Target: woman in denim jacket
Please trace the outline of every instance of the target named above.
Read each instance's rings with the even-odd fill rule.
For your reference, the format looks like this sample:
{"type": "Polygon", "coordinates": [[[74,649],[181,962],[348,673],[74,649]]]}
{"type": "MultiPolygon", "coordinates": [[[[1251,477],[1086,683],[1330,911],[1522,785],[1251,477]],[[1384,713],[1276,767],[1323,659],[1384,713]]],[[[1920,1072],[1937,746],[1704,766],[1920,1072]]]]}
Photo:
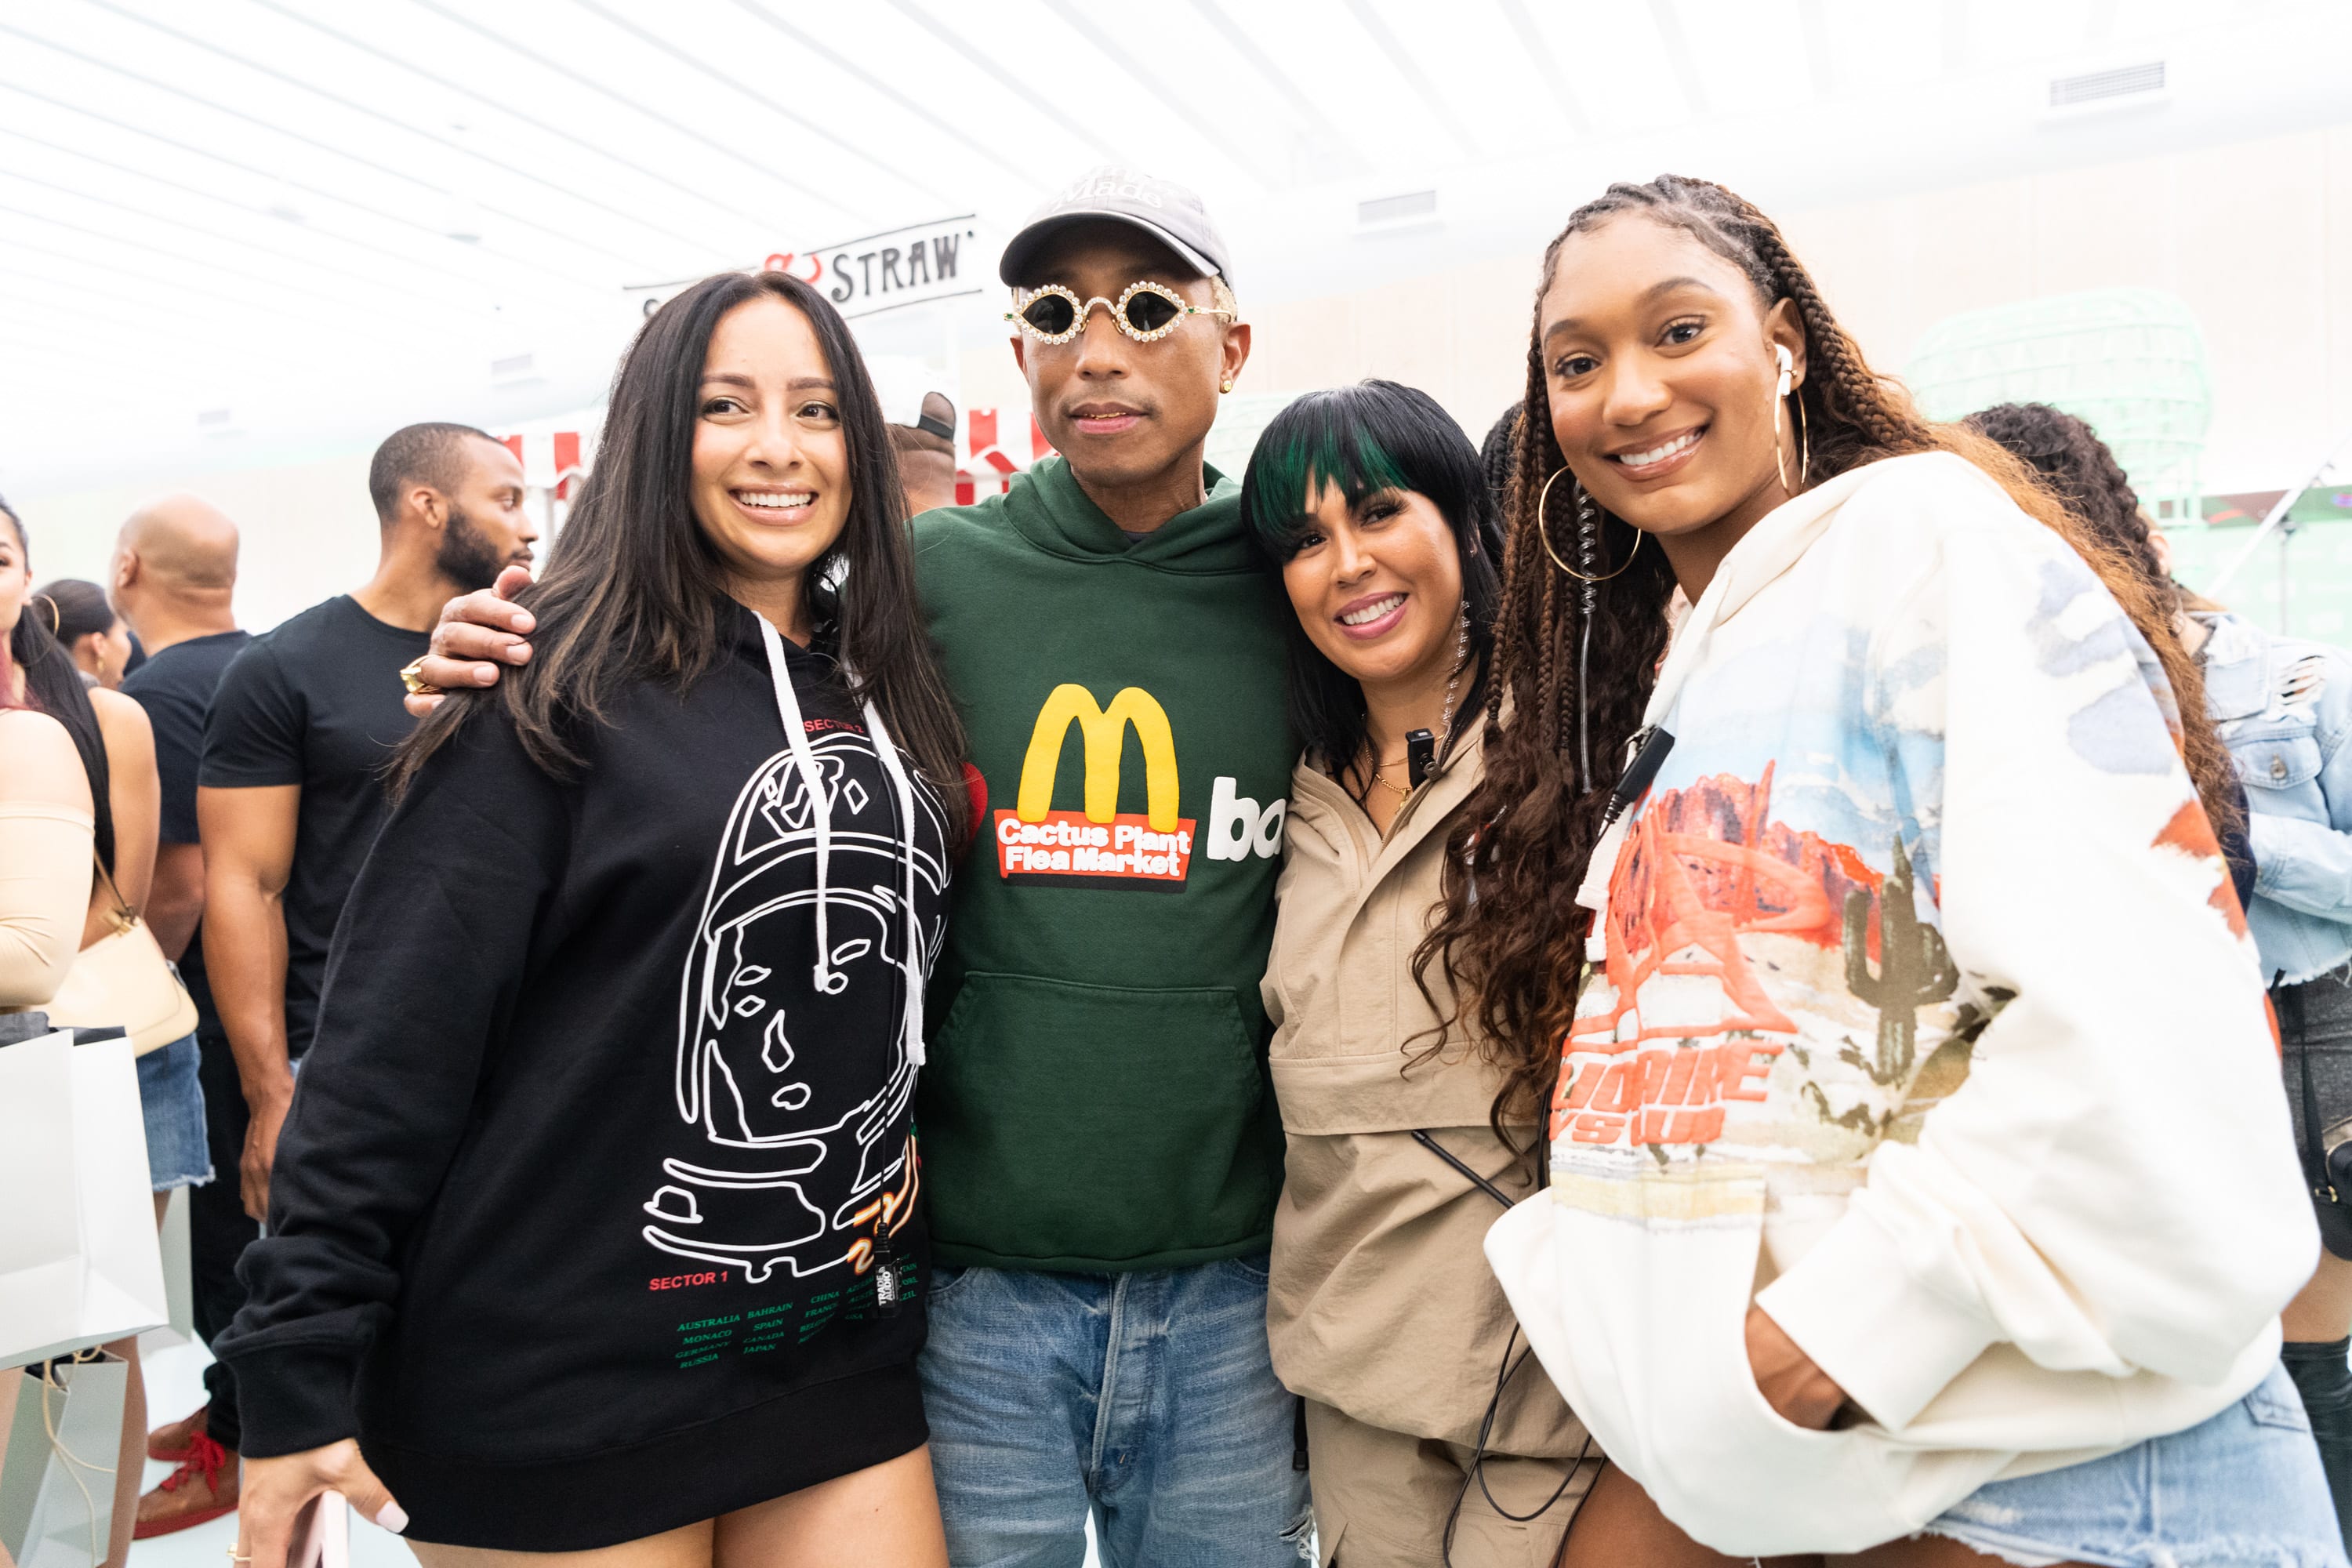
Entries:
{"type": "MultiPolygon", "coordinates": [[[[2326,1147],[2352,1133],[2352,656],[2331,646],[2273,636],[2232,612],[2183,602],[2181,640],[2203,666],[2208,712],[2235,760],[2249,807],[2245,827],[2255,871],[2250,898],[2240,889],[2281,1029],[2286,1093],[2326,1249],[2312,1279],[2284,1312],[2284,1360],[2309,1413],[2341,1522],[2352,1523],[2352,1191],[2332,1199],[2324,1163],[2326,1147]]],[[[1971,416],[1969,423],[2031,464],[2116,551],[2187,601],[2170,579],[2170,552],[2162,533],[2148,525],[2119,466],[2086,424],[2044,405],[2005,405],[1971,416]]]]}

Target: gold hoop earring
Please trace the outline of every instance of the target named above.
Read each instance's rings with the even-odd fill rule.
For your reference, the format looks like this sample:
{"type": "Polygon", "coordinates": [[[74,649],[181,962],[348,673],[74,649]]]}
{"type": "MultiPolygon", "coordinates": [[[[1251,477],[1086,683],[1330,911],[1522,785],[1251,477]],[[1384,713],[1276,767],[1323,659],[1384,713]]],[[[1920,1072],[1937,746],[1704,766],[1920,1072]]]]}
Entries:
{"type": "Polygon", "coordinates": [[[61,635],[61,616],[58,605],[52,596],[45,594],[37,594],[33,596],[41,600],[49,606],[52,622],[52,636],[54,639],[61,635]]]}
{"type": "Polygon", "coordinates": [[[1776,397],[1774,405],[1774,428],[1776,468],[1786,496],[1793,498],[1809,477],[1810,468],[1809,424],[1800,390],[1790,393],[1798,407],[1801,437],[1801,458],[1798,486],[1790,486],[1780,447],[1781,420],[1781,399],[1776,397]]]}
{"type": "Polygon", "coordinates": [[[1628,570],[1636,556],[1645,535],[1637,529],[1635,548],[1619,567],[1606,574],[1592,575],[1578,572],[1567,564],[1557,552],[1549,538],[1547,507],[1549,489],[1558,478],[1570,470],[1564,465],[1549,477],[1539,493],[1538,514],[1539,538],[1549,558],[1561,572],[1581,582],[1596,584],[1611,580],[1628,570]]]}

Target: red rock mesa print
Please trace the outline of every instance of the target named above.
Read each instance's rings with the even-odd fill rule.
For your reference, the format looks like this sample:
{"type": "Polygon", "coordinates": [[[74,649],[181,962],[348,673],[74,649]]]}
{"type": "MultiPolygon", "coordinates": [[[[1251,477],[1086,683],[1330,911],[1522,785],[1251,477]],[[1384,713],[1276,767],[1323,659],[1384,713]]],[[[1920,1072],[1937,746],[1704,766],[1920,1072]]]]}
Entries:
{"type": "MultiPolygon", "coordinates": [[[[1798,1026],[1774,1003],[1738,942],[1743,934],[1777,933],[1832,952],[1844,946],[1848,894],[1875,900],[1885,880],[1850,847],[1770,819],[1771,763],[1754,784],[1723,773],[1659,795],[1633,827],[1611,879],[1603,964],[1611,998],[1606,1008],[1576,1019],[1564,1044],[1566,1062],[1553,1101],[1552,1136],[1583,1143],[1703,1144],[1720,1137],[1726,1100],[1763,1100],[1763,1079],[1784,1047],[1766,1035],[1796,1035],[1798,1026]],[[1705,1034],[1737,1037],[1706,1047],[1642,1048],[1652,1039],[1687,1039],[1694,1031],[1688,1023],[1622,1028],[1630,1015],[1639,1020],[1640,989],[1659,975],[1711,977],[1721,985],[1727,1011],[1705,1034]]],[[[1869,958],[1879,958],[1875,922],[1868,931],[1869,958]]]]}
{"type": "MultiPolygon", "coordinates": [[[[1637,1009],[1639,987],[1654,973],[1705,975],[1718,979],[1732,1007],[1720,1029],[1794,1032],[1796,1026],[1772,1003],[1735,940],[1748,932],[1780,932],[1829,950],[1842,945],[1847,893],[1858,888],[1874,896],[1885,879],[1850,847],[1769,819],[1774,765],[1769,763],[1755,785],[1722,773],[1662,795],[1635,825],[1617,862],[1609,894],[1605,976],[1614,994],[1611,1010],[1575,1021],[1572,1041],[1614,1041],[1624,1016],[1637,1009]],[[1703,956],[1676,958],[1695,947],[1703,956]]],[[[1639,1034],[1641,1039],[1686,1034],[1687,1030],[1664,1026],[1639,1034]]],[[[1869,956],[1878,957],[1874,934],[1869,956]]]]}

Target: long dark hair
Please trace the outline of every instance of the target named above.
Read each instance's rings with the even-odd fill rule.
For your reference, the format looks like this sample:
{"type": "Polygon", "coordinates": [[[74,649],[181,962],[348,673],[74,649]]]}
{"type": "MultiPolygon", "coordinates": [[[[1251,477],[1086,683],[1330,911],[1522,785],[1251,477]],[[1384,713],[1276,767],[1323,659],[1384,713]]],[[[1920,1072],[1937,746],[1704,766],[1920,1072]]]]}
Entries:
{"type": "MultiPolygon", "coordinates": [[[[58,607],[42,594],[29,595],[5,645],[6,658],[0,660],[0,705],[5,704],[10,667],[23,670],[26,704],[47,713],[65,726],[80,757],[92,795],[97,854],[110,874],[115,867],[115,837],[110,800],[110,771],[97,715],[80,672],[53,631],[58,607]]],[[[0,498],[0,514],[15,532],[20,553],[29,556],[28,534],[19,516],[0,498]]]]}
{"type": "Polygon", "coordinates": [[[1935,450],[1955,452],[1992,476],[2021,509],[2062,536],[2085,559],[2158,654],[2178,700],[2188,770],[2216,824],[2236,821],[2230,763],[2205,714],[2200,671],[2180,647],[2166,605],[2147,581],[2005,451],[1971,430],[1924,421],[1898,384],[1874,374],[1769,218],[1742,198],[1711,182],[1668,175],[1644,184],[1617,184],[1573,214],[1545,254],[1528,351],[1526,401],[1512,481],[1503,601],[1486,723],[1486,775],[1449,847],[1444,916],[1416,954],[1416,967],[1441,961],[1458,991],[1475,994],[1475,1023],[1507,1078],[1496,1111],[1538,1116],[1558,1074],[1559,1044],[1570,1021],[1584,970],[1585,912],[1574,902],[1630,738],[1640,724],[1669,634],[1665,609],[1677,582],[1661,551],[1633,552],[1639,534],[1622,519],[1601,512],[1603,560],[1632,563],[1600,592],[1592,622],[1591,690],[1577,690],[1578,598],[1549,563],[1537,528],[1543,484],[1566,463],[1553,435],[1540,340],[1540,303],[1565,243],[1618,216],[1633,214],[1681,229],[1746,272],[1764,307],[1791,300],[1807,339],[1807,375],[1800,389],[1816,479],[1892,456],[1935,450]],[[1580,707],[1591,713],[1592,776],[1576,777],[1573,728],[1580,707]]]}
{"type": "MultiPolygon", "coordinates": [[[[722,629],[741,609],[729,593],[723,563],[693,514],[690,490],[699,387],[710,340],[720,318],[737,306],[763,298],[782,299],[807,317],[830,367],[845,440],[851,485],[850,514],[835,545],[809,567],[803,584],[813,616],[849,674],[851,700],[875,701],[898,743],[950,802],[961,800],[964,735],[919,614],[900,477],[875,391],[845,323],[819,292],[785,272],[711,276],[669,300],[646,323],[616,372],[597,461],[552,549],[546,576],[519,597],[537,618],[531,662],[507,673],[494,692],[454,693],[406,741],[391,772],[395,795],[483,701],[502,701],[527,752],[540,766],[561,776],[581,764],[577,725],[600,721],[623,684],[646,678],[687,689],[715,665],[726,642],[722,629]]],[[[959,842],[968,826],[964,811],[946,814],[959,842]]]]}
{"type": "MultiPolygon", "coordinates": [[[[1450,527],[1460,564],[1469,642],[1453,731],[1444,741],[1449,756],[1484,702],[1501,587],[1491,540],[1499,531],[1476,452],[1458,426],[1427,393],[1391,382],[1370,379],[1356,385],[1307,394],[1286,405],[1261,433],[1244,477],[1241,500],[1243,518],[1259,548],[1277,570],[1296,554],[1309,526],[1307,501],[1321,482],[1338,488],[1351,507],[1381,489],[1411,491],[1427,497],[1450,527]]],[[[1294,616],[1288,625],[1288,700],[1292,724],[1312,763],[1336,776],[1354,763],[1365,742],[1368,716],[1360,685],[1316,647],[1294,616]]]]}
{"type": "Polygon", "coordinates": [[[2000,404],[1967,416],[1961,423],[2016,456],[2077,515],[2086,521],[2113,552],[2137,570],[2170,613],[2180,609],[2182,591],[2165,570],[2137,495],[2118,460],[2088,423],[2053,405],[2037,404],[2000,404]]]}

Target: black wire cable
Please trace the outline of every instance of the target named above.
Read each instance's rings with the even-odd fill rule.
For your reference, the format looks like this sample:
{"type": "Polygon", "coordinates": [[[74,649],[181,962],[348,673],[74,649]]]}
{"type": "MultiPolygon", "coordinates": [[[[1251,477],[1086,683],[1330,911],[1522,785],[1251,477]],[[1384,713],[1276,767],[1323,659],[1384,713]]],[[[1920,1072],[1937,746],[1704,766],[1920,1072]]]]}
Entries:
{"type": "MultiPolygon", "coordinates": [[[[1452,1568],[1451,1549],[1473,1480],[1496,1516],[1514,1523],[1529,1523],[1546,1514],[1561,1500],[1590,1455],[1592,1439],[1589,1428],[1578,1454],[1551,1496],[1533,1511],[1524,1515],[1511,1513],[1495,1497],[1483,1472],[1488,1447],[1498,1416],[1501,1399],[1510,1380],[1534,1353],[1531,1346],[1514,1362],[1511,1353],[1517,1347],[1520,1330],[1514,1321],[1497,1372],[1495,1390],[1482,1418],[1472,1458],[1447,1515],[1441,1543],[1442,1568],[1452,1568]]],[[[1437,1142],[1427,1130],[1412,1130],[1411,1136],[1507,1210],[1516,1205],[1507,1194],[1437,1142]]],[[[1563,1558],[1576,1519],[1572,1515],[1554,1563],[1563,1558]]]]}

